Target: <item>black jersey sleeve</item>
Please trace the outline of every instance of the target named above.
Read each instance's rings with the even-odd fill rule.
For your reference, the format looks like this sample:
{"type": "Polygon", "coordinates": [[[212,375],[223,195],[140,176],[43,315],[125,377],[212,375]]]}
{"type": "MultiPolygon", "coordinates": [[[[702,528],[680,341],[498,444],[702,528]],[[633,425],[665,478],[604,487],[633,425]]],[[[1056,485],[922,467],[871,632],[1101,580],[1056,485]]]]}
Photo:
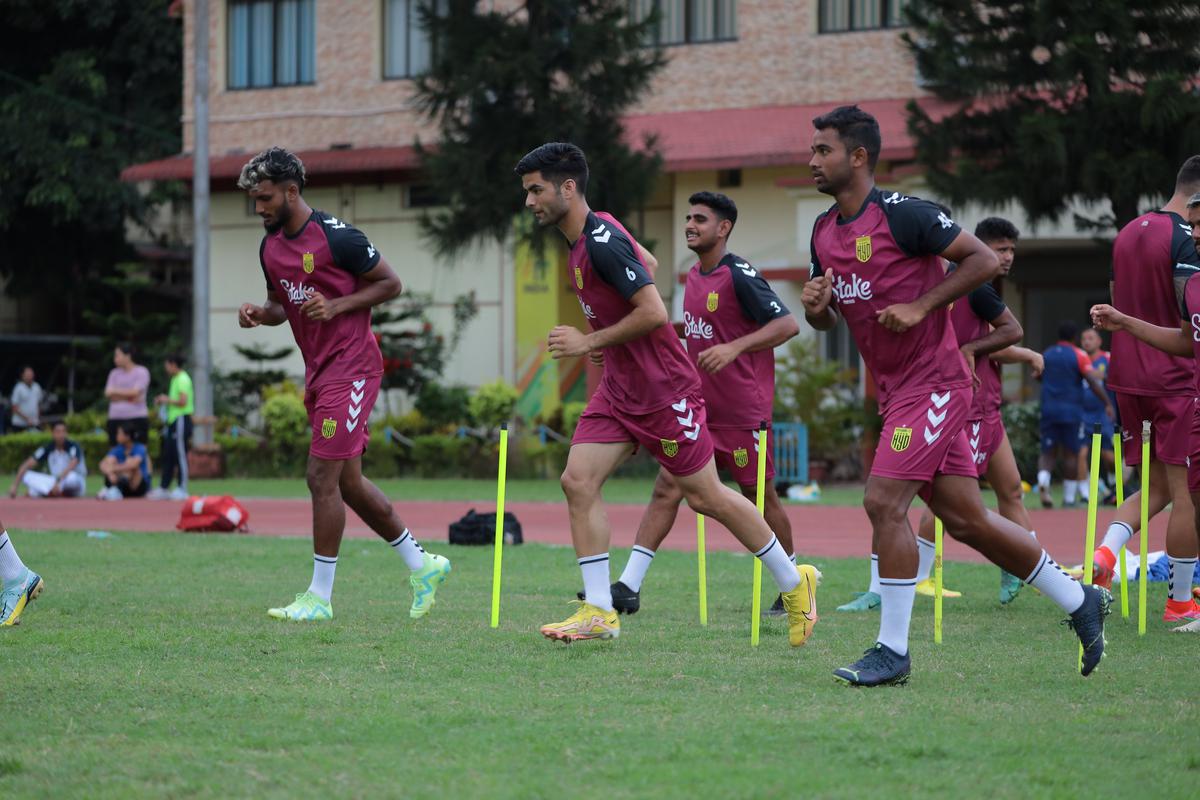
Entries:
{"type": "Polygon", "coordinates": [[[1193,275],[1200,274],[1200,253],[1194,240],[1191,235],[1191,226],[1182,217],[1172,214],[1172,233],[1171,252],[1172,272],[1177,301],[1183,316],[1188,317],[1184,296],[1186,283],[1193,275]]]}
{"type": "Polygon", "coordinates": [[[271,291],[273,287],[266,269],[264,254],[267,241],[267,236],[264,236],[260,244],[259,255],[260,265],[263,275],[265,284],[268,291],[271,291]]]}
{"type": "Polygon", "coordinates": [[[816,229],[822,217],[819,216],[814,222],[812,231],[810,235],[810,280],[821,276],[823,272],[815,246],[815,235],[816,229]]]}
{"type": "Polygon", "coordinates": [[[961,231],[961,227],[934,203],[917,198],[904,196],[897,193],[881,193],[880,201],[884,209],[892,235],[899,247],[910,256],[939,255],[951,244],[961,231]]]}
{"type": "Polygon", "coordinates": [[[745,316],[760,325],[764,325],[777,317],[786,316],[790,312],[758,270],[745,261],[734,256],[725,260],[730,273],[732,282],[740,306],[745,316]]]}
{"type": "Polygon", "coordinates": [[[322,215],[323,225],[335,265],[345,271],[355,275],[361,275],[373,269],[379,262],[381,258],[379,253],[361,231],[343,220],[333,217],[322,215]]]}
{"type": "Polygon", "coordinates": [[[586,237],[585,246],[592,267],[601,278],[628,300],[641,288],[654,282],[635,252],[633,243],[622,231],[603,219],[591,216],[582,236],[586,237]]]}
{"type": "Polygon", "coordinates": [[[976,288],[968,294],[968,301],[973,313],[980,318],[989,322],[993,322],[1006,310],[1006,306],[995,289],[989,282],[976,288]]]}

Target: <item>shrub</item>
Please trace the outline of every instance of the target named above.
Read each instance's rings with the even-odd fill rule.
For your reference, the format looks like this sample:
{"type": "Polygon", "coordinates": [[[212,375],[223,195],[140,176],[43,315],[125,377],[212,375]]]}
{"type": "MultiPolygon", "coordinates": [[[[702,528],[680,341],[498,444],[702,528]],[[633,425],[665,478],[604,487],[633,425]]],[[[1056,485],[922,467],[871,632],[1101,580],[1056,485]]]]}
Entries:
{"type": "Polygon", "coordinates": [[[261,411],[268,436],[274,444],[306,435],[310,431],[307,411],[301,398],[292,393],[279,392],[264,401],[261,411]]]}
{"type": "Polygon", "coordinates": [[[518,396],[517,390],[502,379],[481,386],[469,400],[469,413],[476,423],[489,429],[495,428],[512,419],[518,396]]]}
{"type": "Polygon", "coordinates": [[[412,457],[417,473],[424,477],[451,477],[463,475],[464,455],[470,450],[473,441],[465,437],[432,434],[415,437],[412,452],[412,457]]]}
{"type": "Polygon", "coordinates": [[[576,401],[564,404],[562,411],[563,433],[566,437],[571,438],[574,434],[580,418],[586,407],[586,403],[576,401]]]}
{"type": "Polygon", "coordinates": [[[422,388],[415,404],[417,409],[433,429],[445,429],[467,424],[470,418],[470,395],[468,389],[462,386],[444,387],[436,383],[428,382],[422,388]]]}
{"type": "Polygon", "coordinates": [[[1040,403],[1036,402],[1002,405],[1001,414],[1019,471],[1023,479],[1031,483],[1035,483],[1038,459],[1040,452],[1040,403]]]}
{"type": "Polygon", "coordinates": [[[774,413],[777,419],[802,421],[808,429],[810,459],[837,461],[852,454],[866,422],[865,414],[857,394],[857,380],[854,372],[819,356],[815,340],[797,337],[789,343],[779,363],[776,375],[774,413]]]}

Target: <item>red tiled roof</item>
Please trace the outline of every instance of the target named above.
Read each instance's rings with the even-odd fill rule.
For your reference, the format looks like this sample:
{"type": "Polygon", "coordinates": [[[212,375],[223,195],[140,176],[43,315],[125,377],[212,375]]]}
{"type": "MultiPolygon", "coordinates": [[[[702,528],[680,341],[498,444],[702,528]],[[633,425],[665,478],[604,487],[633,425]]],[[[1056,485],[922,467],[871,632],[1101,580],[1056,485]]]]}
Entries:
{"type": "MultiPolygon", "coordinates": [[[[656,134],[667,172],[799,165],[808,163],[812,119],[835,107],[833,103],[675,112],[634,116],[625,120],[628,140],[639,145],[646,134],[656,134]]],[[[335,177],[373,173],[381,177],[413,172],[420,167],[416,152],[411,146],[299,151],[310,177],[318,182],[335,177]]],[[[887,161],[912,160],[915,150],[906,128],[905,99],[862,101],[858,105],[879,120],[884,145],[881,157],[887,161]]],[[[192,157],[182,155],[127,167],[120,176],[125,181],[160,180],[190,180],[192,172],[192,157]]],[[[235,181],[250,154],[216,156],[209,164],[213,182],[235,181]]]]}

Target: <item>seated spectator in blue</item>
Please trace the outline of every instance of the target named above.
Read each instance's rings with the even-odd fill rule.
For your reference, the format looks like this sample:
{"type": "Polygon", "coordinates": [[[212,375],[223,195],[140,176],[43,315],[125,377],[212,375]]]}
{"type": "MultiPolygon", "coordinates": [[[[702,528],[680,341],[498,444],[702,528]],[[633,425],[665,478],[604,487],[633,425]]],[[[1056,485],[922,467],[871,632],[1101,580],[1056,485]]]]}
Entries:
{"type": "Polygon", "coordinates": [[[1051,474],[1057,460],[1061,458],[1064,480],[1064,507],[1074,507],[1078,491],[1078,468],[1084,410],[1082,385],[1086,384],[1101,403],[1109,420],[1115,419],[1115,410],[1088,355],[1074,344],[1078,329],[1073,322],[1064,322],[1059,325],[1058,342],[1043,353],[1045,367],[1042,376],[1040,433],[1041,437],[1041,454],[1039,458],[1038,485],[1043,508],[1054,507],[1050,492],[1051,474]]]}
{"type": "Polygon", "coordinates": [[[68,438],[68,431],[65,422],[60,421],[53,424],[51,441],[39,447],[20,467],[9,491],[9,496],[14,499],[22,482],[26,486],[29,497],[77,497],[84,493],[87,470],[82,449],[76,442],[68,438]]]}
{"type": "Polygon", "coordinates": [[[151,475],[149,456],[144,445],[133,440],[130,426],[123,422],[118,422],[115,427],[116,446],[112,448],[99,465],[105,479],[105,489],[97,496],[101,499],[118,500],[129,497],[144,497],[150,487],[151,475]]]}

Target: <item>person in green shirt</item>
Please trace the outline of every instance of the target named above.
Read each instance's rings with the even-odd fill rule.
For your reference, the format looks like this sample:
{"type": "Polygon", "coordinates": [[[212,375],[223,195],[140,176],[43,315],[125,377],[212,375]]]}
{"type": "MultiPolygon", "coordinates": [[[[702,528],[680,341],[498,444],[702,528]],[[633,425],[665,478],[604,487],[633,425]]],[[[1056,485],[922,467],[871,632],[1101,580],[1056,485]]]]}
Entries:
{"type": "Polygon", "coordinates": [[[194,395],[192,379],[184,369],[184,358],[177,353],[166,358],[165,368],[170,380],[167,394],[159,395],[156,400],[164,420],[160,461],[162,470],[160,485],[149,494],[150,498],[179,500],[187,498],[188,460],[193,427],[194,395]],[[175,489],[168,492],[171,482],[178,475],[178,484],[175,489]]]}

